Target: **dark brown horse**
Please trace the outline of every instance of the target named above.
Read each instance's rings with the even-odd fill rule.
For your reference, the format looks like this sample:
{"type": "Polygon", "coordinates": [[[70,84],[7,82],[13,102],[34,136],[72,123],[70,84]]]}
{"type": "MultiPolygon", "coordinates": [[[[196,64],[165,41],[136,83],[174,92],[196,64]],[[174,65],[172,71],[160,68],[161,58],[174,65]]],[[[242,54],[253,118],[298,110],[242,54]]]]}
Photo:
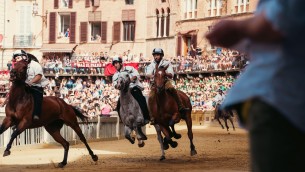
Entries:
{"type": "Polygon", "coordinates": [[[230,110],[219,110],[220,106],[218,103],[215,107],[214,115],[214,119],[216,119],[219,123],[221,126],[223,130],[224,128],[224,127],[221,122],[220,119],[223,119],[225,123],[225,125],[227,129],[227,131],[229,131],[229,127],[227,123],[227,121],[228,119],[231,123],[234,131],[235,131],[235,127],[233,123],[233,112],[230,110]]]}
{"type": "Polygon", "coordinates": [[[59,143],[64,147],[64,156],[63,161],[58,164],[59,167],[64,167],[67,163],[68,152],[69,148],[69,143],[60,135],[60,130],[64,124],[71,127],[77,134],[82,142],[85,144],[93,160],[97,162],[98,158],[93,152],[89,146],[79,126],[77,121],[77,117],[84,121],[86,120],[86,117],[76,108],[69,105],[59,98],[52,96],[45,97],[43,98],[41,115],[39,120],[34,121],[32,115],[33,109],[33,104],[34,104],[32,95],[30,93],[29,86],[25,82],[27,75],[27,62],[21,61],[16,63],[14,69],[11,70],[10,75],[10,80],[12,83],[9,94],[9,99],[5,109],[6,116],[2,123],[0,127],[0,134],[1,134],[10,127],[15,126],[15,129],[11,136],[11,138],[4,152],[3,156],[7,156],[10,155],[10,150],[14,139],[21,133],[25,130],[31,128],[35,128],[39,127],[44,126],[47,132],[59,143]]]}
{"type": "MultiPolygon", "coordinates": [[[[177,147],[178,143],[172,140],[172,137],[178,139],[182,136],[176,133],[174,128],[174,124],[179,122],[181,118],[180,117],[177,104],[173,97],[166,91],[165,87],[166,79],[165,72],[168,66],[164,67],[159,67],[161,68],[156,67],[154,77],[154,84],[152,87],[150,96],[148,101],[149,103],[149,110],[151,114],[155,119],[156,126],[154,125],[156,129],[159,142],[160,142],[162,155],[160,159],[161,160],[165,159],[165,155],[164,150],[168,149],[169,145],[174,148],[177,147]],[[163,133],[164,139],[161,133],[163,133]]],[[[185,115],[182,119],[186,121],[188,131],[188,135],[190,142],[191,156],[197,154],[193,141],[192,123],[191,114],[192,107],[189,99],[187,95],[181,91],[178,91],[179,96],[180,96],[185,107],[190,109],[185,115]]]]}

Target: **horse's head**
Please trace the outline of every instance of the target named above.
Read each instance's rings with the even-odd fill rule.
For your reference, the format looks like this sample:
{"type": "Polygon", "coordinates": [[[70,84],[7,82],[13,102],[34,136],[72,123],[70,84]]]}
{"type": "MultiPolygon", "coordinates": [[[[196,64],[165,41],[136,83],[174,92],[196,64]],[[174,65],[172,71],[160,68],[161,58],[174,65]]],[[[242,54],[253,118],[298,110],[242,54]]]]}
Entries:
{"type": "Polygon", "coordinates": [[[118,80],[117,87],[119,90],[123,90],[127,91],[129,87],[130,81],[129,73],[127,72],[121,72],[119,75],[118,80]]]}
{"type": "Polygon", "coordinates": [[[14,67],[10,72],[10,79],[8,79],[12,82],[25,82],[25,81],[27,77],[27,67],[28,63],[25,61],[21,61],[17,62],[14,66],[14,67]]]}
{"type": "Polygon", "coordinates": [[[168,67],[168,64],[167,66],[163,67],[165,66],[156,67],[155,73],[154,76],[154,83],[157,90],[157,93],[160,93],[163,89],[164,91],[166,79],[166,71],[168,67]]]}

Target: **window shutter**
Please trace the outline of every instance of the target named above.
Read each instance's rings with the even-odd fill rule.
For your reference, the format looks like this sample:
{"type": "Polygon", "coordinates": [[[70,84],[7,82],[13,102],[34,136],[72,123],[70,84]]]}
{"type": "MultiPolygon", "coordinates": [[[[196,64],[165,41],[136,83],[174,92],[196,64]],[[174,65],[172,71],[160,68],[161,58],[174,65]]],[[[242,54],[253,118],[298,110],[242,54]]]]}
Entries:
{"type": "Polygon", "coordinates": [[[97,7],[100,6],[100,0],[93,0],[93,4],[94,2],[93,6],[97,7]]]}
{"type": "Polygon", "coordinates": [[[75,39],[76,25],[76,12],[72,12],[70,16],[70,43],[74,43],[76,42],[75,39]]]}
{"type": "Polygon", "coordinates": [[[193,48],[196,49],[197,45],[197,34],[193,35],[192,36],[192,40],[193,48]]]}
{"type": "Polygon", "coordinates": [[[121,22],[114,22],[113,27],[113,42],[119,42],[120,40],[120,26],[121,22]]]}
{"type": "Polygon", "coordinates": [[[181,56],[181,50],[182,40],[181,35],[178,35],[177,40],[177,56],[181,56]]]}
{"type": "Polygon", "coordinates": [[[101,22],[101,43],[107,43],[107,22],[101,22]]]}
{"type": "Polygon", "coordinates": [[[88,26],[87,22],[81,22],[80,25],[80,42],[82,43],[86,43],[88,39],[87,37],[88,35],[88,26]]]}
{"type": "Polygon", "coordinates": [[[56,14],[55,12],[51,12],[49,18],[49,43],[55,43],[56,41],[56,14]]]}
{"type": "Polygon", "coordinates": [[[54,0],[54,9],[58,9],[59,3],[59,1],[58,0],[54,0]]]}
{"type": "Polygon", "coordinates": [[[73,0],[69,0],[69,3],[68,8],[73,8],[73,0]]]}
{"type": "Polygon", "coordinates": [[[90,7],[90,0],[86,0],[85,3],[85,7],[87,7],[85,8],[90,7]]]}

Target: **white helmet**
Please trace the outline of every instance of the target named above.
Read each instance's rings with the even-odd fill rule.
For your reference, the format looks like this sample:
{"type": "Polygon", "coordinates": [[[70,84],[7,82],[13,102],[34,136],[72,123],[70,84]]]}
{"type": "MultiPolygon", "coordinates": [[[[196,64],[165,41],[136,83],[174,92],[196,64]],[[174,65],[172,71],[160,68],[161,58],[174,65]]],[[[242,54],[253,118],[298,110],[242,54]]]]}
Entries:
{"type": "Polygon", "coordinates": [[[115,62],[117,62],[122,63],[123,62],[121,57],[115,56],[114,58],[113,56],[112,64],[113,66],[115,62]]]}
{"type": "Polygon", "coordinates": [[[28,57],[27,53],[23,50],[16,50],[13,54],[13,58],[14,60],[17,56],[21,56],[23,60],[28,61],[28,57]]]}

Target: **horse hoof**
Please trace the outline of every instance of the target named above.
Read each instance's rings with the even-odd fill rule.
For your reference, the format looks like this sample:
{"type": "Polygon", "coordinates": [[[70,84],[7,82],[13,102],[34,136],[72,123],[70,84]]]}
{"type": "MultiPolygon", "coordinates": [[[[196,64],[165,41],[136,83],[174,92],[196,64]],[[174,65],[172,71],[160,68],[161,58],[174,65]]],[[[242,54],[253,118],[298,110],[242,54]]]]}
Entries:
{"type": "Polygon", "coordinates": [[[9,156],[11,152],[9,151],[4,151],[3,157],[8,156],[9,156]]]}
{"type": "Polygon", "coordinates": [[[64,163],[62,162],[58,164],[58,168],[62,168],[68,163],[64,163]]]}
{"type": "Polygon", "coordinates": [[[170,145],[172,148],[176,148],[178,145],[178,143],[174,141],[173,140],[170,144],[170,145]]]}
{"type": "Polygon", "coordinates": [[[197,154],[197,151],[195,150],[191,150],[191,156],[193,156],[197,154]]]}
{"type": "Polygon", "coordinates": [[[138,148],[139,146],[140,148],[145,146],[145,142],[140,143],[142,144],[138,144],[138,148]]]}
{"type": "Polygon", "coordinates": [[[161,161],[166,159],[165,156],[161,156],[160,158],[160,162],[161,161]]]}
{"type": "Polygon", "coordinates": [[[144,134],[141,138],[138,139],[140,140],[147,140],[147,138],[144,134]]]}
{"type": "Polygon", "coordinates": [[[94,161],[98,161],[98,156],[96,155],[92,155],[93,162],[94,161]]]}
{"type": "Polygon", "coordinates": [[[175,135],[174,136],[175,139],[180,139],[181,138],[181,134],[177,134],[175,135]]]}
{"type": "Polygon", "coordinates": [[[163,149],[165,150],[169,149],[169,145],[167,144],[163,144],[163,149]]]}

